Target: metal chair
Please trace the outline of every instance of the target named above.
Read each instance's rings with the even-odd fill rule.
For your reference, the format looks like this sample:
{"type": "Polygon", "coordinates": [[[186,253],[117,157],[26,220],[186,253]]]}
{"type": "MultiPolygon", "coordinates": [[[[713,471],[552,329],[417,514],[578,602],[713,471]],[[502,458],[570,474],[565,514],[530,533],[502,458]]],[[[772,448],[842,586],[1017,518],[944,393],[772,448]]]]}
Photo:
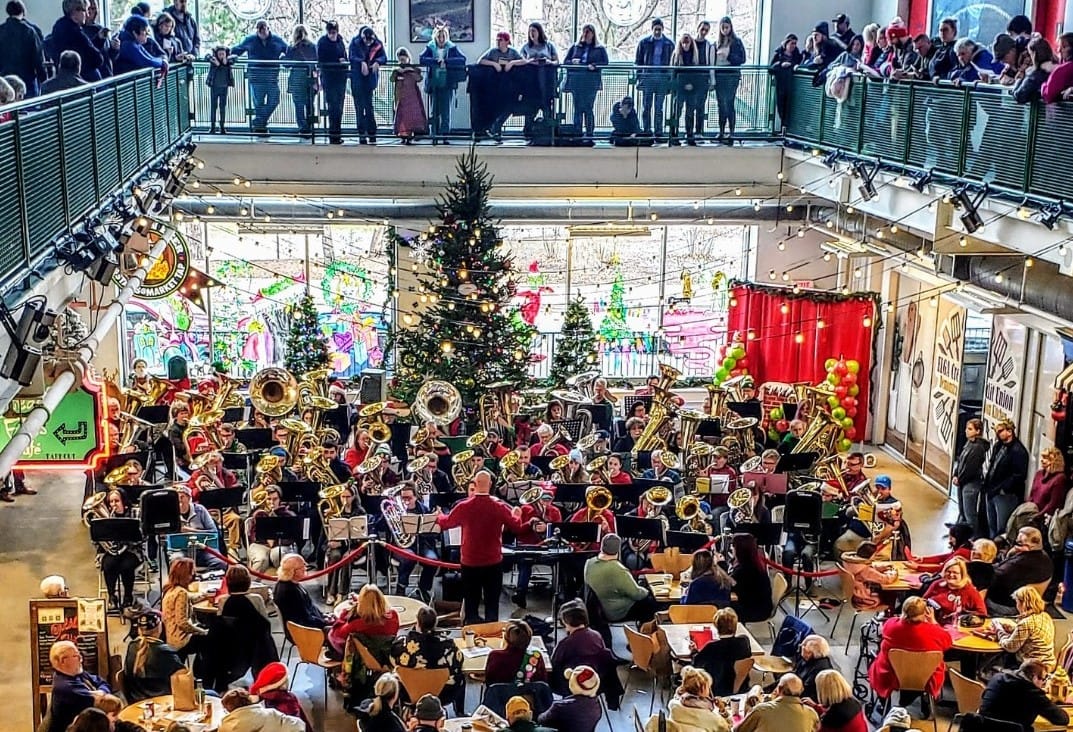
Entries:
{"type": "Polygon", "coordinates": [[[942,651],[916,652],[899,649],[891,649],[888,653],[889,660],[898,682],[898,692],[909,691],[928,695],[932,703],[931,719],[935,730],[937,732],[937,722],[934,708],[938,698],[931,695],[927,690],[928,683],[935,671],[943,663],[943,655],[942,651]]]}
{"type": "Polygon", "coordinates": [[[738,692],[748,680],[751,672],[755,664],[755,658],[751,658],[740,659],[734,662],[735,677],[733,689],[734,694],[740,693],[738,692]]]}
{"type": "Polygon", "coordinates": [[[289,620],[286,625],[293,647],[298,649],[300,659],[296,665],[295,670],[304,663],[322,668],[324,673],[324,704],[327,709],[327,681],[329,672],[340,667],[342,662],[328,658],[323,647],[325,638],[323,630],[300,625],[289,620]]]}

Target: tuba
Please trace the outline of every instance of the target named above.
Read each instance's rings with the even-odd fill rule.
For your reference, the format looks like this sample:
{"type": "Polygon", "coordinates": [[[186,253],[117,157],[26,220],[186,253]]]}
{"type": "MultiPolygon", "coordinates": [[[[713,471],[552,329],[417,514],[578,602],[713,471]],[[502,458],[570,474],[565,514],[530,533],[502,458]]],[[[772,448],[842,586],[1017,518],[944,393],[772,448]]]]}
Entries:
{"type": "Polygon", "coordinates": [[[328,487],[336,487],[337,477],[331,468],[330,463],[324,455],[323,447],[318,446],[310,449],[302,460],[306,479],[317,482],[328,487]]]}
{"type": "Polygon", "coordinates": [[[675,513],[678,519],[684,521],[683,530],[699,533],[710,534],[710,526],[702,514],[700,500],[694,495],[687,495],[679,498],[675,505],[675,513]]]}
{"type": "Polygon", "coordinates": [[[586,518],[586,522],[595,522],[599,516],[613,504],[613,496],[610,490],[604,486],[591,485],[586,491],[585,496],[585,502],[587,510],[586,518]]]}
{"type": "Polygon", "coordinates": [[[687,453],[691,449],[697,434],[700,424],[709,417],[698,410],[683,410],[678,413],[679,421],[679,434],[680,448],[683,454],[687,453]]]}
{"type": "Polygon", "coordinates": [[[250,381],[249,390],[249,396],[254,409],[268,417],[279,417],[292,411],[298,403],[299,397],[298,383],[293,374],[284,368],[276,367],[268,367],[257,372],[250,381]]]}
{"type": "Polygon", "coordinates": [[[508,453],[499,461],[500,475],[501,480],[505,483],[511,483],[525,477],[521,467],[520,458],[517,452],[513,451],[508,453]]]}
{"type": "Polygon", "coordinates": [[[747,488],[740,488],[731,493],[727,501],[727,505],[730,510],[730,521],[737,526],[744,524],[755,522],[752,504],[752,491],[747,488]]]}
{"type": "Polygon", "coordinates": [[[837,455],[830,455],[821,458],[813,465],[810,478],[820,481],[824,483],[834,482],[838,487],[840,496],[845,496],[849,494],[849,491],[842,474],[841,469],[840,460],[837,455]]]}
{"type": "Polygon", "coordinates": [[[756,453],[756,449],[754,429],[758,423],[757,418],[745,417],[736,417],[726,420],[723,426],[724,431],[730,433],[737,439],[742,456],[746,458],[752,457],[756,453]]]}
{"type": "MultiPolygon", "coordinates": [[[[265,453],[258,461],[255,467],[256,478],[255,485],[263,487],[268,485],[277,483],[282,480],[283,458],[276,455],[265,453]]],[[[258,500],[253,503],[260,503],[258,500]]]]}
{"type": "Polygon", "coordinates": [[[684,464],[684,468],[687,473],[695,478],[700,473],[710,464],[711,459],[715,452],[715,448],[709,444],[704,442],[695,442],[690,445],[684,464]]]}
{"type": "Polygon", "coordinates": [[[511,426],[514,422],[513,405],[514,385],[507,381],[500,381],[488,385],[487,392],[479,396],[478,407],[481,430],[500,430],[504,424],[511,426]]]}
{"type": "Polygon", "coordinates": [[[320,500],[317,505],[318,511],[323,518],[323,524],[326,531],[329,519],[341,517],[347,510],[346,501],[343,496],[349,485],[348,483],[324,486],[318,493],[320,500]]]}
{"type": "Polygon", "coordinates": [[[458,418],[462,409],[462,398],[458,389],[448,382],[440,380],[428,380],[422,384],[417,393],[412,407],[413,411],[422,422],[431,422],[439,426],[446,426],[458,418]]]}
{"type": "Polygon", "coordinates": [[[650,412],[649,419],[642,433],[635,442],[631,452],[635,459],[639,452],[666,448],[665,441],[658,435],[675,415],[677,408],[670,399],[671,395],[670,389],[680,376],[681,372],[666,364],[659,365],[661,375],[660,380],[653,390],[652,408],[650,412]]]}
{"type": "Polygon", "coordinates": [[[415,483],[418,496],[424,498],[434,492],[434,485],[432,480],[424,477],[424,470],[432,460],[428,454],[423,454],[408,462],[406,468],[410,474],[415,483]]]}
{"type": "Polygon", "coordinates": [[[382,495],[384,487],[380,473],[380,469],[384,464],[384,457],[380,454],[375,454],[367,457],[357,468],[357,472],[362,478],[362,487],[361,492],[366,495],[382,495]],[[370,486],[366,489],[365,482],[366,479],[372,482],[370,486]]]}
{"type": "Polygon", "coordinates": [[[726,389],[722,386],[709,383],[704,385],[709,393],[709,417],[716,419],[723,419],[727,411],[728,395],[726,389]]]}
{"type": "Polygon", "coordinates": [[[415,534],[406,533],[402,518],[406,512],[402,502],[398,497],[393,496],[384,499],[381,503],[381,510],[384,521],[394,538],[396,545],[402,548],[409,548],[414,544],[417,538],[415,534]]]}
{"type": "Polygon", "coordinates": [[[91,521],[100,518],[109,518],[111,514],[107,501],[107,491],[101,491],[93,494],[84,501],[82,508],[82,520],[87,527],[91,521]]]}
{"type": "Polygon", "coordinates": [[[809,421],[805,432],[797,444],[792,448],[791,453],[796,454],[811,452],[819,453],[820,457],[825,457],[833,455],[842,429],[841,425],[826,411],[821,409],[814,412],[809,421]]]}

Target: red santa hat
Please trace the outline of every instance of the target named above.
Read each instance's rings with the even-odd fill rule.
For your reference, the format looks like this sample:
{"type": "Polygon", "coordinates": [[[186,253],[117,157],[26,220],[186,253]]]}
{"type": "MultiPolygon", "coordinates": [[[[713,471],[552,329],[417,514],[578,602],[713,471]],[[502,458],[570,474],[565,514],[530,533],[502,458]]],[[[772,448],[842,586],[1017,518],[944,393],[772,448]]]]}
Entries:
{"type": "Polygon", "coordinates": [[[910,35],[909,30],[901,17],[895,17],[890,23],[886,29],[887,38],[891,41],[899,40],[910,35]]]}
{"type": "Polygon", "coordinates": [[[580,665],[571,669],[567,669],[563,674],[567,679],[570,692],[576,696],[596,697],[599,691],[600,679],[592,667],[585,665],[580,665]]]}
{"type": "Polygon", "coordinates": [[[287,668],[283,663],[277,662],[272,662],[265,666],[257,676],[254,682],[249,689],[251,695],[259,696],[265,692],[281,688],[286,688],[289,682],[287,668]]]}

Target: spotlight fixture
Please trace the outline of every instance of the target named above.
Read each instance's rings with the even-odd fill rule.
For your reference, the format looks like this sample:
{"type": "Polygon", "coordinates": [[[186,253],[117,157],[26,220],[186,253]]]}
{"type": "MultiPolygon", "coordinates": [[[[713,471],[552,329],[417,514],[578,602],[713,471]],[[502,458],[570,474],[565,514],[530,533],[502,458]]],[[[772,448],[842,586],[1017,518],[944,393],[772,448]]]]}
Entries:
{"type": "Polygon", "coordinates": [[[833,170],[837,170],[837,165],[843,154],[841,150],[836,149],[828,153],[823,160],[824,165],[833,170]]]}
{"type": "Polygon", "coordinates": [[[29,386],[40,363],[44,347],[50,335],[51,328],[57,317],[57,313],[48,308],[44,298],[29,300],[22,308],[18,324],[13,321],[10,311],[0,304],[0,323],[8,334],[11,342],[0,368],[0,377],[14,380],[22,386],[29,386]]]}
{"type": "Polygon", "coordinates": [[[1040,222],[1050,230],[1055,230],[1059,220],[1065,212],[1064,202],[1062,202],[1048,204],[1037,214],[1040,222]]]}
{"type": "Polygon", "coordinates": [[[933,172],[929,170],[927,171],[923,171],[914,175],[910,183],[911,187],[920,193],[923,193],[925,188],[933,181],[933,172]]]}
{"type": "Polygon", "coordinates": [[[867,202],[876,198],[878,194],[874,184],[874,180],[880,169],[880,165],[878,161],[869,166],[863,161],[858,160],[854,162],[852,167],[854,175],[861,179],[861,184],[858,189],[862,199],[867,202]]]}
{"type": "Polygon", "coordinates": [[[954,191],[952,200],[956,208],[963,210],[959,217],[967,233],[972,234],[985,225],[979,213],[978,207],[988,195],[990,189],[985,185],[974,198],[971,194],[969,186],[965,185],[954,191]]]}

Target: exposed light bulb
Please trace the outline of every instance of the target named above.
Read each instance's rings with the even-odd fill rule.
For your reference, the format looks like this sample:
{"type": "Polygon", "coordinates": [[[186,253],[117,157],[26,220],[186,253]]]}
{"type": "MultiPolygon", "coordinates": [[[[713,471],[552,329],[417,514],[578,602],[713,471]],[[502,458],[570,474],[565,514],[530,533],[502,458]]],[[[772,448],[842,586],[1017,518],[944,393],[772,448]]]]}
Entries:
{"type": "Polygon", "coordinates": [[[804,335],[799,332],[794,335],[794,340],[796,344],[802,344],[804,341],[804,335]]]}

